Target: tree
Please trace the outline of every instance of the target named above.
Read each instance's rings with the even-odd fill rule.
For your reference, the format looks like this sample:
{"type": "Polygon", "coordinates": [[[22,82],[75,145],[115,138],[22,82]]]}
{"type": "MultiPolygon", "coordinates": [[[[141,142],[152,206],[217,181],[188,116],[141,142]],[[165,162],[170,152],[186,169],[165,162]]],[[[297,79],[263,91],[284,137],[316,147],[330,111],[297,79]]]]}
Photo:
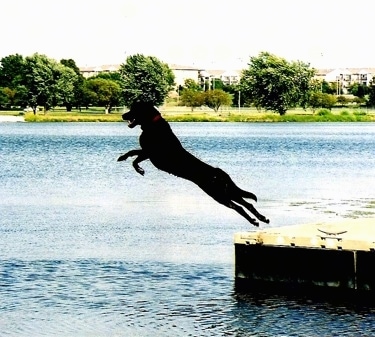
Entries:
{"type": "Polygon", "coordinates": [[[160,61],[155,57],[151,56],[145,56],[141,54],[137,54],[127,57],[126,62],[120,66],[120,72],[122,80],[122,95],[125,105],[129,106],[136,102],[146,102],[151,103],[157,106],[162,104],[170,91],[173,89],[174,83],[174,74],[167,64],[160,61]]]}
{"type": "Polygon", "coordinates": [[[122,81],[122,78],[120,72],[116,71],[112,71],[110,72],[103,72],[99,73],[95,76],[91,78],[99,78],[106,79],[118,82],[120,85],[122,81]]]}
{"type": "Polygon", "coordinates": [[[76,93],[78,81],[78,76],[75,71],[71,68],[63,65],[64,64],[56,64],[56,70],[61,73],[57,76],[55,99],[55,104],[63,105],[66,107],[67,111],[71,111],[76,99],[76,93]]]}
{"type": "Polygon", "coordinates": [[[196,90],[187,88],[183,90],[181,94],[181,100],[182,104],[191,108],[191,111],[194,111],[194,108],[197,107],[204,105],[205,101],[205,96],[203,92],[199,90],[196,90]]]}
{"type": "Polygon", "coordinates": [[[344,96],[341,95],[337,97],[337,103],[341,105],[342,107],[348,103],[348,99],[344,96]]]}
{"type": "Polygon", "coordinates": [[[49,109],[53,102],[53,94],[54,90],[53,87],[55,83],[54,79],[53,68],[53,61],[46,56],[36,53],[31,56],[25,58],[25,84],[28,90],[27,100],[28,104],[33,110],[35,115],[38,104],[44,106],[45,111],[49,109]]]}
{"type": "Polygon", "coordinates": [[[324,93],[321,98],[322,100],[321,104],[322,108],[325,108],[331,110],[334,105],[335,107],[335,105],[337,101],[336,95],[335,95],[324,93]]]}
{"type": "Polygon", "coordinates": [[[335,88],[334,88],[325,80],[324,79],[321,83],[321,89],[322,93],[331,94],[335,94],[336,92],[335,88]]]}
{"type": "Polygon", "coordinates": [[[98,78],[93,78],[86,81],[86,88],[90,93],[92,99],[92,103],[96,104],[100,106],[104,106],[106,113],[111,113],[111,108],[117,104],[121,96],[121,89],[120,85],[116,82],[108,79],[98,78]]]}
{"type": "Polygon", "coordinates": [[[51,108],[62,102],[62,99],[70,95],[71,87],[68,83],[73,83],[77,76],[74,71],[68,68],[52,59],[49,59],[47,56],[36,53],[25,58],[25,78],[24,82],[27,89],[27,95],[26,99],[29,106],[31,107],[36,115],[36,109],[38,105],[43,106],[45,112],[51,108]]]}
{"type": "Polygon", "coordinates": [[[317,108],[326,108],[330,110],[331,110],[334,105],[335,105],[337,101],[336,96],[330,94],[318,92],[312,92],[309,100],[308,105],[313,111],[314,114],[317,108]]]}
{"type": "Polygon", "coordinates": [[[15,55],[10,55],[5,57],[0,60],[0,87],[7,87],[11,89],[15,89],[19,85],[22,83],[24,76],[24,57],[18,54],[13,54],[15,55]]]}
{"type": "Polygon", "coordinates": [[[253,101],[258,106],[273,111],[277,112],[281,115],[285,114],[287,110],[298,105],[306,106],[310,95],[310,89],[311,81],[316,71],[308,65],[300,61],[295,61],[289,62],[282,58],[276,56],[267,52],[261,52],[258,57],[250,57],[249,68],[244,70],[240,83],[241,87],[241,92],[253,101]]]}
{"type": "Polygon", "coordinates": [[[239,84],[231,84],[229,85],[225,85],[223,86],[223,90],[228,93],[231,94],[232,98],[232,106],[234,105],[239,106],[237,105],[244,106],[245,103],[247,103],[244,98],[246,97],[240,97],[241,93],[240,92],[240,88],[239,84]]]}
{"type": "Polygon", "coordinates": [[[196,91],[202,91],[202,89],[200,85],[197,82],[190,78],[186,79],[184,81],[183,91],[185,89],[188,89],[196,91]]]}
{"type": "Polygon", "coordinates": [[[222,105],[230,106],[232,103],[232,96],[229,94],[220,89],[214,89],[216,90],[211,90],[207,91],[204,93],[205,103],[208,107],[212,108],[216,113],[222,105]]]}
{"type": "Polygon", "coordinates": [[[212,81],[212,89],[221,89],[225,91],[224,88],[225,85],[224,84],[222,80],[218,78],[214,78],[213,76],[212,81]]]}
{"type": "Polygon", "coordinates": [[[25,89],[24,85],[25,73],[24,64],[25,66],[25,61],[23,57],[19,54],[15,54],[4,57],[0,61],[0,87],[3,94],[2,104],[9,106],[16,105],[26,106],[25,95],[25,89]]]}
{"type": "Polygon", "coordinates": [[[314,91],[316,92],[312,92],[309,101],[308,105],[312,110],[314,114],[316,110],[316,109],[322,107],[323,93],[314,91]]]}
{"type": "Polygon", "coordinates": [[[349,93],[360,98],[364,98],[367,93],[368,95],[369,90],[368,86],[364,85],[365,84],[353,83],[349,88],[349,93]]]}
{"type": "Polygon", "coordinates": [[[367,104],[368,106],[373,107],[375,106],[375,87],[374,78],[370,86],[369,87],[369,92],[367,104]]]}
{"type": "Polygon", "coordinates": [[[81,109],[81,106],[85,104],[84,91],[84,85],[85,79],[80,70],[73,59],[63,59],[59,62],[66,67],[70,68],[76,73],[77,77],[77,79],[74,86],[74,97],[72,102],[66,104],[67,111],[71,111],[72,107],[72,106],[76,106],[77,108],[81,109]]]}

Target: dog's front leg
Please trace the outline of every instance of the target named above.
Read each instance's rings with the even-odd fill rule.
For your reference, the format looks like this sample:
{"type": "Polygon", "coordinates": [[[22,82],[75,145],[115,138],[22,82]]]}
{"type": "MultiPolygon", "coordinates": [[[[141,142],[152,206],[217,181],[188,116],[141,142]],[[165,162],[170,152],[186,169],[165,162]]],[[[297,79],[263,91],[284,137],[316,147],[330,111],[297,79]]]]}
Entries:
{"type": "Polygon", "coordinates": [[[124,161],[128,158],[132,156],[140,155],[143,152],[142,149],[133,149],[135,150],[131,150],[124,154],[119,157],[118,157],[117,161],[124,161]]]}
{"type": "Polygon", "coordinates": [[[139,163],[149,158],[148,157],[143,151],[138,155],[138,156],[133,162],[133,166],[136,171],[137,172],[143,176],[145,173],[144,169],[139,166],[139,163]]]}
{"type": "Polygon", "coordinates": [[[131,150],[124,154],[120,156],[117,160],[118,161],[124,161],[128,158],[134,156],[138,156],[133,162],[133,166],[136,171],[137,172],[142,175],[144,175],[145,171],[139,166],[139,163],[144,160],[148,159],[148,157],[142,149],[134,149],[136,150],[131,150]]]}

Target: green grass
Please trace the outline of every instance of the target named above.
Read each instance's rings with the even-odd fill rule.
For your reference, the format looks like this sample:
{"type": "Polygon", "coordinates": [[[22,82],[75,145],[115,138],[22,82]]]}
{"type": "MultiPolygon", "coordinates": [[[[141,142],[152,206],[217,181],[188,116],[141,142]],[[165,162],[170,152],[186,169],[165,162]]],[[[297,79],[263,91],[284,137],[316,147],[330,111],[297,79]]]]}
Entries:
{"type": "Polygon", "coordinates": [[[26,122],[119,122],[122,120],[120,114],[99,114],[77,113],[55,114],[51,113],[45,114],[39,114],[35,115],[32,113],[27,113],[24,117],[26,122]]]}
{"type": "MultiPolygon", "coordinates": [[[[288,111],[283,117],[276,113],[247,108],[230,108],[222,109],[216,113],[208,108],[204,109],[196,109],[192,112],[190,108],[170,105],[161,108],[162,115],[167,120],[171,122],[273,122],[375,122],[375,110],[345,108],[329,110],[325,109],[318,110],[314,113],[310,110],[297,109],[288,111]]],[[[39,111],[36,115],[27,112],[24,116],[26,122],[120,122],[123,109],[118,108],[109,114],[105,114],[103,108],[98,107],[94,107],[87,110],[66,112],[64,108],[57,108],[46,113],[39,111]]],[[[23,111],[0,111],[0,115],[11,115],[16,116],[23,115],[23,111]]]]}
{"type": "Polygon", "coordinates": [[[313,113],[303,113],[299,110],[287,112],[284,116],[274,113],[266,112],[244,111],[233,111],[226,113],[221,112],[216,114],[212,113],[193,112],[187,113],[170,112],[166,111],[163,116],[169,121],[186,122],[204,121],[217,122],[227,121],[225,122],[368,122],[375,121],[375,114],[360,113],[362,114],[345,111],[342,113],[335,113],[329,111],[327,112],[311,114],[313,113]]]}

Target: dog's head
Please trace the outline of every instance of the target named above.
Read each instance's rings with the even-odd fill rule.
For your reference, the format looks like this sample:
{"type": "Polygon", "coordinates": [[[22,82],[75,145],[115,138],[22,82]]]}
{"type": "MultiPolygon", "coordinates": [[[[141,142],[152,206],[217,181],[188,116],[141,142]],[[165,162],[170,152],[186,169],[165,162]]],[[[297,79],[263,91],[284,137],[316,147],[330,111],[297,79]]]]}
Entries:
{"type": "Polygon", "coordinates": [[[128,127],[133,128],[137,125],[143,126],[147,124],[155,121],[161,117],[160,112],[154,107],[152,103],[148,103],[138,102],[140,103],[135,103],[131,106],[130,110],[122,115],[122,119],[128,121],[128,127]]]}

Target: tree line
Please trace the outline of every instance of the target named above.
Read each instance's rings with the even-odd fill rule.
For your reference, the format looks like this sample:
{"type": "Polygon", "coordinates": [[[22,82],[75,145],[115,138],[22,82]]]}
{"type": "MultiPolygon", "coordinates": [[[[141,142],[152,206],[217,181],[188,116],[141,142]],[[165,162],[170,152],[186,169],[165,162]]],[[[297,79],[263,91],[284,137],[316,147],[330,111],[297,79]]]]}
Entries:
{"type": "MultiPolygon", "coordinates": [[[[179,103],[192,109],[205,105],[217,112],[221,106],[250,106],[275,112],[283,115],[290,109],[297,107],[310,108],[314,111],[318,108],[331,108],[336,105],[345,105],[349,100],[342,93],[336,82],[330,83],[315,80],[315,71],[309,64],[299,61],[290,61],[267,52],[262,52],[257,56],[251,57],[247,69],[243,70],[239,83],[234,85],[225,85],[221,80],[187,79],[183,86],[175,87],[173,70],[155,57],[138,54],[128,57],[117,72],[101,73],[88,79],[84,78],[73,59],[63,59],[59,62],[37,53],[27,57],[17,54],[6,56],[0,60],[0,108],[8,108],[13,106],[28,107],[35,113],[40,105],[46,111],[58,106],[63,106],[68,111],[96,106],[103,106],[108,114],[114,106],[130,105],[134,101],[151,101],[156,105],[162,105],[172,90],[177,94],[179,103]]],[[[355,83],[348,89],[354,96],[353,103],[375,106],[375,80],[369,86],[355,83]]]]}
{"type": "Polygon", "coordinates": [[[349,93],[353,95],[351,99],[344,95],[340,86],[336,81],[331,83],[324,80],[320,81],[315,78],[316,72],[309,64],[299,61],[290,61],[267,52],[262,52],[257,56],[251,57],[247,69],[243,70],[238,85],[226,86],[219,80],[215,80],[215,83],[197,83],[191,80],[186,80],[184,87],[180,88],[182,103],[193,108],[206,105],[218,109],[219,103],[214,107],[208,101],[210,96],[216,96],[216,102],[221,101],[223,105],[228,105],[254,107],[271,111],[284,115],[289,110],[296,107],[309,108],[314,112],[319,108],[325,108],[330,110],[335,106],[344,106],[348,104],[375,106],[375,78],[369,86],[363,84],[355,83],[348,88],[349,93]],[[211,87],[217,87],[230,94],[231,98],[221,98],[223,93],[207,90],[211,87]]]}
{"type": "Polygon", "coordinates": [[[39,106],[43,107],[45,112],[57,106],[65,106],[67,111],[71,111],[73,107],[80,109],[83,107],[87,108],[90,105],[103,106],[108,113],[113,106],[121,104],[121,79],[119,73],[104,73],[86,80],[81,73],[74,60],[70,59],[63,59],[59,62],[49,58],[47,56],[36,53],[25,58],[21,55],[17,54],[5,57],[0,60],[0,107],[7,108],[14,106],[27,107],[32,109],[35,114],[39,106]]]}

